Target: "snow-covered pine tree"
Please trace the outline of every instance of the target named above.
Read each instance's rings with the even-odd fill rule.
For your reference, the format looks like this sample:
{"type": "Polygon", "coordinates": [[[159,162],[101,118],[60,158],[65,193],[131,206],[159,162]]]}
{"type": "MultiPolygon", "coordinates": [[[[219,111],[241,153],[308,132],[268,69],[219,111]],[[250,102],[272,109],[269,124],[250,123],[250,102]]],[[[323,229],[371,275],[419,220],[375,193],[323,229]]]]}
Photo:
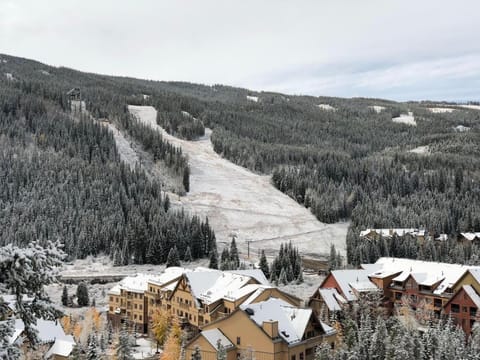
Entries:
{"type": "Polygon", "coordinates": [[[86,359],[89,360],[96,360],[99,358],[99,354],[97,340],[96,336],[94,333],[90,333],[88,337],[87,344],[87,348],[86,359]]]}
{"type": "Polygon", "coordinates": [[[270,278],[270,272],[264,249],[261,252],[260,262],[259,260],[259,267],[262,271],[267,279],[270,278]]]}
{"type": "MultiPolygon", "coordinates": [[[[30,343],[34,345],[38,342],[37,332],[33,327],[36,323],[37,318],[54,320],[60,317],[60,313],[51,304],[43,286],[56,282],[57,270],[65,256],[61,243],[47,242],[45,247],[40,246],[37,242],[31,242],[26,247],[22,248],[10,244],[0,248],[0,294],[12,293],[16,295],[16,316],[23,321],[25,328],[24,332],[30,343]],[[25,297],[32,299],[27,302],[23,301],[25,297]]],[[[0,358],[6,357],[16,353],[15,347],[9,344],[8,337],[12,332],[12,322],[0,322],[0,358]]],[[[5,318],[7,314],[3,299],[0,295],[0,318],[5,318]]]]}
{"type": "Polygon", "coordinates": [[[238,250],[236,243],[236,237],[234,236],[232,236],[232,238],[230,246],[230,257],[231,269],[234,270],[238,269],[240,264],[240,262],[238,250]]]}
{"type": "Polygon", "coordinates": [[[180,266],[180,261],[178,253],[176,246],[172,247],[174,248],[171,248],[168,254],[167,258],[166,267],[180,266]]]}
{"type": "Polygon", "coordinates": [[[131,338],[126,325],[126,320],[122,325],[119,335],[118,342],[116,348],[116,356],[118,360],[133,360],[134,358],[132,354],[131,339],[131,338]]]}
{"type": "Polygon", "coordinates": [[[62,293],[61,300],[63,306],[67,306],[68,304],[68,290],[66,285],[64,285],[62,293]]]}
{"type": "Polygon", "coordinates": [[[192,253],[191,255],[191,250],[190,246],[187,246],[186,253],[185,251],[184,257],[184,261],[188,263],[192,262],[193,260],[192,253]]]}
{"type": "Polygon", "coordinates": [[[80,282],[77,287],[76,294],[77,298],[77,302],[79,306],[87,306],[90,304],[89,299],[88,289],[86,283],[82,282],[80,282]]]}
{"type": "Polygon", "coordinates": [[[218,255],[216,247],[215,247],[210,250],[209,260],[209,268],[214,269],[218,269],[218,255]]]}
{"type": "Polygon", "coordinates": [[[192,352],[191,359],[192,360],[202,360],[201,352],[199,347],[197,346],[199,345],[195,346],[194,352],[192,352]]]}

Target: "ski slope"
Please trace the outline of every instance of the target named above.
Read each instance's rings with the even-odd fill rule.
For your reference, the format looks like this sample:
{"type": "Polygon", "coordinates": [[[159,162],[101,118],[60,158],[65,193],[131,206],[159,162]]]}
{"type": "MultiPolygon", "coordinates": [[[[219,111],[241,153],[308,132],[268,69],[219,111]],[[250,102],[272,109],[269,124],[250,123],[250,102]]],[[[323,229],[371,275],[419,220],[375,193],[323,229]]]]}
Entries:
{"type": "Polygon", "coordinates": [[[303,254],[314,256],[328,253],[332,242],[341,253],[345,253],[345,242],[348,223],[326,224],[319,222],[308,210],[286,195],[277,190],[270,182],[270,177],[255,174],[244,168],[234,164],[214,152],[210,139],[211,130],[206,129],[206,134],[202,139],[195,141],[182,140],[168,134],[156,123],[156,110],[149,106],[129,106],[129,111],[143,123],[162,133],[165,139],[174,145],[181,147],[184,153],[188,156],[191,170],[190,183],[190,192],[185,196],[171,195],[172,202],[183,206],[187,210],[202,216],[207,216],[216,233],[218,244],[229,243],[232,235],[236,235],[239,249],[243,256],[247,256],[247,240],[250,245],[250,255],[255,257],[262,248],[271,256],[276,253],[281,243],[291,240],[303,254]]]}

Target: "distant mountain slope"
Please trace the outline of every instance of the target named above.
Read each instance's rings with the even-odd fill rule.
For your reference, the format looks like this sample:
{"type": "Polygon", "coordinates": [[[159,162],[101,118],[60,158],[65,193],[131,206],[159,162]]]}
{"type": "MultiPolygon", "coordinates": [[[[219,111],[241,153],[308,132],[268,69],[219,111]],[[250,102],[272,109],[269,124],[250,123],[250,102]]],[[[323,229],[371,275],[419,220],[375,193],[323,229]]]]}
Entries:
{"type": "MultiPolygon", "coordinates": [[[[213,129],[211,138],[216,152],[235,163],[260,173],[272,174],[273,185],[310,209],[321,221],[330,223],[343,219],[352,219],[348,239],[348,260],[353,263],[374,261],[377,256],[408,251],[393,249],[375,249],[367,243],[357,243],[359,231],[367,227],[424,227],[435,233],[455,233],[472,230],[480,231],[480,110],[443,103],[399,103],[378,99],[295,96],[266,92],[258,92],[225,86],[208,86],[175,82],[160,82],[83,73],[69,69],[49,67],[33,61],[0,55],[8,62],[0,61],[0,74],[4,72],[3,82],[18,83],[28,79],[25,91],[45,97],[65,107],[64,92],[74,86],[80,87],[89,111],[96,117],[106,117],[141,141],[147,150],[168,160],[173,159],[152,146],[155,142],[150,132],[146,132],[132,122],[126,109],[126,104],[154,106],[158,111],[158,122],[170,123],[172,132],[194,138],[202,133],[202,124],[213,129]],[[414,126],[391,120],[412,112],[414,126]],[[417,153],[409,151],[427,145],[429,152],[417,153]],[[446,107],[454,110],[431,110],[446,107]],[[191,116],[181,116],[184,111],[191,116]],[[200,122],[191,122],[192,117],[200,122]]],[[[181,179],[188,179],[188,170],[182,156],[169,149],[176,160],[167,161],[181,179]]],[[[443,254],[460,253],[448,248],[442,250],[443,254]]],[[[464,257],[468,259],[470,251],[466,250],[464,257]]]]}

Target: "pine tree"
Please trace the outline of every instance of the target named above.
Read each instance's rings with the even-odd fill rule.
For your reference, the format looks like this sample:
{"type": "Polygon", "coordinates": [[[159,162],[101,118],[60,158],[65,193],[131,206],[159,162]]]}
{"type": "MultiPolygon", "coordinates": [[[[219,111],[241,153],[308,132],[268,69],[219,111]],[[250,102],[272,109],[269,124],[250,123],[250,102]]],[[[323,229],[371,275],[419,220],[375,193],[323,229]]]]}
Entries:
{"type": "Polygon", "coordinates": [[[172,247],[174,248],[171,248],[168,254],[167,258],[166,267],[180,266],[180,262],[179,257],[176,246],[172,247]]]}
{"type": "Polygon", "coordinates": [[[183,176],[183,185],[186,193],[187,191],[187,194],[190,190],[190,180],[189,182],[190,171],[188,166],[187,165],[184,169],[183,176]]]}
{"type": "Polygon", "coordinates": [[[184,256],[184,261],[188,263],[192,262],[193,260],[191,252],[191,250],[190,246],[187,246],[187,249],[184,256]]]}
{"type": "Polygon", "coordinates": [[[88,289],[86,283],[82,282],[78,284],[76,292],[78,306],[87,306],[90,304],[89,299],[88,289]]]}
{"type": "Polygon", "coordinates": [[[216,247],[215,247],[210,250],[210,254],[209,258],[210,260],[209,264],[209,268],[214,269],[218,269],[218,256],[216,247]]]}
{"type": "Polygon", "coordinates": [[[64,285],[62,293],[61,301],[63,306],[68,306],[68,290],[66,285],[64,285]]]}
{"type": "Polygon", "coordinates": [[[228,249],[226,248],[224,248],[221,255],[220,270],[224,271],[227,270],[231,270],[230,254],[228,249]]]}
{"type": "MultiPolygon", "coordinates": [[[[10,244],[0,248],[0,294],[12,293],[16,295],[16,317],[22,320],[25,326],[24,333],[32,345],[36,345],[38,341],[37,333],[33,326],[36,322],[36,317],[51,320],[59,318],[61,314],[52,306],[46,293],[44,287],[56,280],[57,269],[65,255],[61,250],[61,245],[57,243],[47,242],[46,247],[42,247],[35,242],[31,242],[26,248],[20,248],[10,244]],[[30,302],[24,303],[24,296],[34,299],[30,302]]],[[[9,356],[18,352],[8,341],[8,335],[12,334],[12,322],[0,322],[0,358],[9,356]]],[[[6,317],[6,306],[0,306],[0,319],[6,317]]],[[[0,305],[4,304],[3,299],[0,295],[0,305]]]]}
{"type": "Polygon", "coordinates": [[[233,236],[231,241],[230,248],[230,257],[231,269],[234,270],[238,269],[240,263],[238,250],[236,245],[235,236],[233,236]]]}
{"type": "Polygon", "coordinates": [[[288,284],[287,274],[286,273],[285,268],[282,268],[280,275],[278,279],[278,282],[284,285],[288,284]]]}
{"type": "Polygon", "coordinates": [[[134,358],[132,354],[131,342],[131,338],[128,332],[128,330],[126,324],[126,320],[122,325],[122,327],[119,334],[118,342],[116,348],[116,355],[118,360],[133,360],[134,358]]]}
{"type": "Polygon", "coordinates": [[[270,273],[268,263],[265,255],[265,251],[263,250],[262,249],[259,265],[259,267],[262,271],[267,279],[271,278],[270,277],[270,273]]]}
{"type": "Polygon", "coordinates": [[[87,342],[87,350],[86,359],[89,360],[97,360],[99,357],[98,351],[97,347],[98,347],[96,336],[93,334],[89,334],[87,342]]]}

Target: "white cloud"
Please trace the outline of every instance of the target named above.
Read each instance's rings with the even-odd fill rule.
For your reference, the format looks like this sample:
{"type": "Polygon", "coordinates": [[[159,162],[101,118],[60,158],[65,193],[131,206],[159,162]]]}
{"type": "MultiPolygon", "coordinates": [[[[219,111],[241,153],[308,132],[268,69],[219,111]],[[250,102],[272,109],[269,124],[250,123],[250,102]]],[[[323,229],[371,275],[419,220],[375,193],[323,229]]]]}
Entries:
{"type": "Polygon", "coordinates": [[[479,23],[473,14],[480,13],[480,3],[473,0],[466,1],[426,0],[418,1],[350,0],[336,1],[302,0],[291,2],[280,0],[245,0],[234,2],[219,0],[186,1],[164,0],[141,0],[125,2],[110,0],[49,0],[47,4],[32,0],[0,1],[0,51],[36,59],[52,64],[74,67],[82,70],[163,80],[182,80],[206,83],[224,83],[249,87],[265,86],[274,90],[285,90],[304,93],[325,91],[325,95],[348,95],[355,91],[360,95],[383,90],[392,97],[391,86],[401,87],[412,86],[412,93],[418,81],[478,76],[478,67],[461,54],[480,54],[479,23]]]}

